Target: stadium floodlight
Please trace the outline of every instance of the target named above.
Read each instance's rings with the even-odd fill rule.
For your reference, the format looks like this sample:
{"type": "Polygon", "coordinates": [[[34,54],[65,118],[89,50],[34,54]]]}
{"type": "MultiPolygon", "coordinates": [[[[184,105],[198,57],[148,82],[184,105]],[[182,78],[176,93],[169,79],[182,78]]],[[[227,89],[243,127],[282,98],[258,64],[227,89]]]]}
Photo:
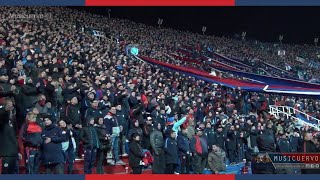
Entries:
{"type": "Polygon", "coordinates": [[[110,21],[111,18],[111,9],[108,9],[108,17],[110,21]]]}
{"type": "Polygon", "coordinates": [[[282,45],[283,35],[279,35],[279,40],[281,45],[282,45]]]}
{"type": "Polygon", "coordinates": [[[158,28],[160,28],[163,23],[163,19],[159,18],[158,19],[158,28]]]}
{"type": "Polygon", "coordinates": [[[202,27],[203,36],[206,31],[207,27],[205,26],[202,27]]]}
{"type": "Polygon", "coordinates": [[[319,39],[318,37],[314,39],[315,46],[317,46],[319,39]]]}
{"type": "Polygon", "coordinates": [[[245,39],[247,32],[242,32],[242,40],[246,40],[245,39]]]}

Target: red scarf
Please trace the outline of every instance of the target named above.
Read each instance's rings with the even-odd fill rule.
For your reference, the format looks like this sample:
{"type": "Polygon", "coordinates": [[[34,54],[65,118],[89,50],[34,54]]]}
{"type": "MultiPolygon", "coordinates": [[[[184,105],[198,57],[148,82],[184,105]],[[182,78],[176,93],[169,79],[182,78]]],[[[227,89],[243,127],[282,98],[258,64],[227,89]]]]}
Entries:
{"type": "Polygon", "coordinates": [[[194,136],[196,140],[195,149],[197,153],[202,154],[202,150],[201,141],[199,136],[194,136]]]}

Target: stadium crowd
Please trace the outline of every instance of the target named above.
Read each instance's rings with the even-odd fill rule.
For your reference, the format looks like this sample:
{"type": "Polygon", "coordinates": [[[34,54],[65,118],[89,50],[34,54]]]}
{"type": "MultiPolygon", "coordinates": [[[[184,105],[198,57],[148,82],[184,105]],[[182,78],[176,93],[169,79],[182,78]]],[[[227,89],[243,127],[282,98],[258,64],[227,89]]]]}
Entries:
{"type": "MultiPolygon", "coordinates": [[[[245,160],[249,161],[259,152],[319,152],[319,143],[316,130],[306,126],[298,126],[289,118],[269,115],[268,105],[285,105],[297,108],[316,117],[320,117],[318,100],[272,94],[251,93],[238,89],[232,89],[208,83],[180,73],[166,70],[144,62],[125,53],[125,45],[132,44],[138,47],[141,55],[172,63],[178,62],[167,56],[184,45],[196,47],[200,43],[208,45],[213,44],[214,49],[229,57],[236,57],[244,60],[260,59],[276,66],[281,65],[279,58],[273,55],[273,51],[257,49],[253,45],[230,39],[204,36],[170,29],[161,29],[125,20],[113,19],[63,7],[48,8],[0,7],[4,17],[0,26],[0,154],[2,161],[2,174],[19,173],[18,159],[24,157],[26,174],[38,174],[43,164],[47,173],[72,174],[74,159],[84,157],[84,173],[91,174],[96,161],[97,173],[104,174],[105,157],[113,157],[106,162],[110,165],[125,165],[121,158],[128,156],[130,166],[135,174],[141,174],[143,167],[151,163],[153,174],[190,174],[202,174],[204,169],[208,169],[217,174],[225,172],[227,164],[236,164],[245,160]],[[115,41],[105,38],[99,39],[82,30],[82,26],[88,28],[99,27],[102,31],[106,31],[122,41],[115,41]],[[50,14],[41,19],[23,18],[13,18],[12,14],[50,14]]],[[[308,70],[307,66],[294,61],[295,56],[300,55],[305,47],[284,45],[289,56],[281,61],[286,61],[308,70]]],[[[272,169],[258,169],[253,173],[291,173],[286,171],[278,171],[272,169]]],[[[319,173],[311,170],[301,170],[301,173],[319,173]]],[[[313,71],[315,76],[320,75],[313,71]]]]}

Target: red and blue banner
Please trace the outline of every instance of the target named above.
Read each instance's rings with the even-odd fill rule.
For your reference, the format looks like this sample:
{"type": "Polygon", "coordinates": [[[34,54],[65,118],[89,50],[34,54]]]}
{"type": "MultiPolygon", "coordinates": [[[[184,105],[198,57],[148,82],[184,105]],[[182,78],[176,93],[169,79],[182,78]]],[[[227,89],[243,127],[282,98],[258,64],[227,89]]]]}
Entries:
{"type": "MultiPolygon", "coordinates": [[[[256,92],[273,93],[286,95],[303,96],[303,97],[307,96],[311,96],[314,98],[320,98],[320,88],[317,88],[317,86],[311,87],[303,87],[294,85],[290,85],[291,80],[286,82],[289,84],[270,83],[271,81],[268,83],[260,82],[262,83],[257,83],[241,80],[229,78],[224,78],[210,75],[208,72],[194,68],[186,67],[179,66],[159,61],[151,58],[145,57],[139,57],[148,63],[174,71],[176,71],[205,81],[211,83],[220,84],[227,87],[237,89],[235,88],[240,88],[245,91],[256,92]]],[[[299,81],[295,83],[300,83],[299,81]]],[[[230,71],[232,70],[227,70],[230,71]]],[[[256,75],[251,75],[254,76],[256,75]]],[[[261,76],[256,76],[259,77],[261,76]]]]}

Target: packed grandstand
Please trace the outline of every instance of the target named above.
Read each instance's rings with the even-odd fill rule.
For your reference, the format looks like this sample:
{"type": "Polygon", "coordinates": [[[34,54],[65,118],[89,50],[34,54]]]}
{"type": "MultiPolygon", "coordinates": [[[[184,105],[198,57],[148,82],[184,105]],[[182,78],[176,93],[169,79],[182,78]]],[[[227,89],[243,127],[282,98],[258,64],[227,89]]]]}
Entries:
{"type": "Polygon", "coordinates": [[[304,169],[276,169],[268,164],[262,168],[256,165],[255,160],[258,154],[279,152],[284,153],[295,152],[314,153],[319,152],[319,105],[320,89],[318,48],[314,46],[266,43],[203,35],[166,28],[153,27],[123,19],[110,18],[78,10],[60,7],[0,7],[1,14],[0,35],[0,145],[1,174],[37,174],[110,173],[110,167],[124,166],[125,173],[141,174],[148,170],[155,174],[228,174],[232,173],[277,174],[303,174],[320,173],[316,170],[304,169]],[[80,160],[83,171],[75,171],[80,160]]]}

